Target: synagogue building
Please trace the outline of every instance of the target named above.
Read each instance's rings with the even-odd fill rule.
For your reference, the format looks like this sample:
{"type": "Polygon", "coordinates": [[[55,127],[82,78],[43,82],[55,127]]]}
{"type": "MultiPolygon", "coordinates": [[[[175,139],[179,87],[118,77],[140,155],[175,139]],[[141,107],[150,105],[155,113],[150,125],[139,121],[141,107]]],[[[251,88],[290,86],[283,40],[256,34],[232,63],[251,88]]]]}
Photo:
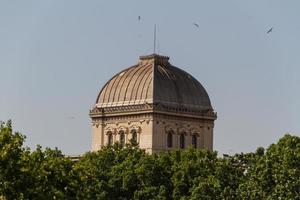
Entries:
{"type": "Polygon", "coordinates": [[[90,112],[90,116],[92,120],[92,150],[96,151],[107,145],[111,145],[118,142],[122,147],[131,140],[135,140],[141,148],[151,153],[174,149],[184,149],[190,147],[213,150],[213,138],[214,122],[217,116],[213,109],[210,99],[205,89],[198,80],[183,70],[171,64],[168,57],[155,54],[145,56],[141,56],[137,64],[122,71],[111,78],[102,88],[97,97],[95,104],[90,112]]]}

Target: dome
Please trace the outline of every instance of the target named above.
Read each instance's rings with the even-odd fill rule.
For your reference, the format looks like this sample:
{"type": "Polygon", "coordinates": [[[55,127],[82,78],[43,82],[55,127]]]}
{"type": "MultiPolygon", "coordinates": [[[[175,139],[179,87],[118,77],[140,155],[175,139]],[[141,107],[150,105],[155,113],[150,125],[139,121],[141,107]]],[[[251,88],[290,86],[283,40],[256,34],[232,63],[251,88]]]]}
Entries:
{"type": "Polygon", "coordinates": [[[212,108],[209,97],[204,87],[192,76],[186,72],[174,66],[169,63],[169,57],[154,54],[146,56],[141,56],[138,64],[137,64],[122,71],[113,77],[104,85],[97,98],[96,103],[96,107],[101,108],[147,104],[152,104],[185,109],[183,108],[199,110],[212,110],[212,108]]]}

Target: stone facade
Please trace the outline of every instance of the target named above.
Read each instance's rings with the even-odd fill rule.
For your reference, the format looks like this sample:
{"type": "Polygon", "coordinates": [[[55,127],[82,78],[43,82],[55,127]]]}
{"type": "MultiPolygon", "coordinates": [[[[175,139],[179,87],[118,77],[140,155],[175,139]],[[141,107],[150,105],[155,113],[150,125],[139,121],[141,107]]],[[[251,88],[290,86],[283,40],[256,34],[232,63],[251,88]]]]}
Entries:
{"type": "Polygon", "coordinates": [[[196,81],[192,76],[183,71],[181,71],[169,64],[168,57],[153,55],[142,58],[138,64],[121,72],[112,78],[103,88],[98,96],[96,104],[90,112],[90,116],[92,119],[92,150],[96,151],[107,145],[118,142],[124,146],[131,138],[138,142],[140,147],[151,153],[174,149],[186,148],[190,146],[203,149],[213,150],[213,137],[214,121],[217,117],[210,104],[209,98],[206,92],[200,83],[196,81]],[[192,96],[188,96],[191,92],[192,96]]]}

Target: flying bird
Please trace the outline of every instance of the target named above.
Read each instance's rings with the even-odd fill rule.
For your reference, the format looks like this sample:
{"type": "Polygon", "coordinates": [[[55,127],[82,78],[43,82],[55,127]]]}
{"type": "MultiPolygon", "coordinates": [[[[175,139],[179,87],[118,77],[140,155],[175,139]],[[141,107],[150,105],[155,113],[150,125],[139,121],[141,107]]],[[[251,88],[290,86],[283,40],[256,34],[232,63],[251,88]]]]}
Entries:
{"type": "Polygon", "coordinates": [[[199,27],[199,25],[197,23],[193,23],[193,25],[197,27],[198,29],[199,27]]]}
{"type": "Polygon", "coordinates": [[[271,33],[273,29],[273,27],[271,28],[267,31],[267,34],[271,33]]]}

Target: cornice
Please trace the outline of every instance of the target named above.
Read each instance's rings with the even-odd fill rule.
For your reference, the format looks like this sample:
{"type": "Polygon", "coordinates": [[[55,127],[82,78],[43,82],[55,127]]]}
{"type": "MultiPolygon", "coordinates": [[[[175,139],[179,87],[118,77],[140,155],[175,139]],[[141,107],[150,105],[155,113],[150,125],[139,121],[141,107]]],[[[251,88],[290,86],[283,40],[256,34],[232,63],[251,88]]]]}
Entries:
{"type": "Polygon", "coordinates": [[[158,103],[153,103],[155,104],[149,104],[131,105],[112,107],[96,107],[91,110],[89,114],[91,118],[107,117],[114,116],[133,115],[151,113],[165,114],[167,115],[180,116],[196,118],[202,118],[207,119],[214,120],[217,118],[217,114],[215,111],[214,113],[212,109],[191,109],[183,107],[175,107],[163,105],[158,103]]]}

